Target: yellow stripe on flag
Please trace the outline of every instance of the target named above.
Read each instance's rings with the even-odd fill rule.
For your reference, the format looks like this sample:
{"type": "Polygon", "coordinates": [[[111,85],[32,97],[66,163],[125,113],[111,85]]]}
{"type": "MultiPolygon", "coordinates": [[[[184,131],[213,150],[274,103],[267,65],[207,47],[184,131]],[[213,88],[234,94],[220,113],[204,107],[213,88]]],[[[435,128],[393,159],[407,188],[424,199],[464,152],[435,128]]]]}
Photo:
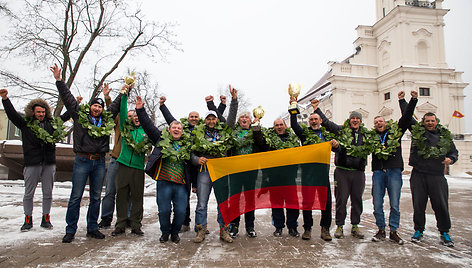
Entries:
{"type": "Polygon", "coordinates": [[[207,164],[208,169],[211,179],[213,182],[224,176],[231,174],[254,170],[270,168],[282,166],[311,163],[321,163],[330,165],[330,156],[331,146],[330,142],[324,142],[322,143],[299,147],[252,154],[212,159],[208,159],[207,164]]]}

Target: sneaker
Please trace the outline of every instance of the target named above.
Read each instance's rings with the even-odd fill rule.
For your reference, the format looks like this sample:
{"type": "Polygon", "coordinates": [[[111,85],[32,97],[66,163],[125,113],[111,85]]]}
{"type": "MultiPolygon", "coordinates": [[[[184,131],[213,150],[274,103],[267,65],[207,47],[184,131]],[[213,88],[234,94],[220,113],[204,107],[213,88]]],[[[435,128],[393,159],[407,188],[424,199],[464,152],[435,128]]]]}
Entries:
{"type": "Polygon", "coordinates": [[[105,235],[99,231],[97,230],[93,230],[95,231],[88,231],[86,235],[88,237],[98,239],[104,239],[105,237],[105,235]]]}
{"type": "Polygon", "coordinates": [[[411,238],[411,241],[415,243],[420,242],[423,238],[423,232],[422,232],[418,230],[417,229],[411,238]]]}
{"type": "Polygon", "coordinates": [[[104,219],[103,217],[98,225],[99,229],[107,229],[111,227],[111,224],[112,220],[110,218],[106,217],[104,219]]]}
{"type": "Polygon", "coordinates": [[[302,235],[302,239],[305,240],[310,240],[311,238],[311,229],[305,229],[304,233],[302,235]]]}
{"type": "Polygon", "coordinates": [[[454,247],[454,243],[452,239],[448,233],[446,232],[442,232],[440,236],[441,244],[442,244],[448,247],[454,247]]]}
{"type": "Polygon", "coordinates": [[[394,242],[400,245],[403,245],[404,243],[404,242],[398,235],[397,231],[390,231],[389,236],[390,241],[394,242]]]}
{"type": "Polygon", "coordinates": [[[25,214],[25,219],[24,223],[20,229],[23,232],[29,231],[32,227],[33,225],[32,220],[32,216],[26,216],[25,214]]]}
{"type": "Polygon", "coordinates": [[[273,234],[275,237],[281,237],[282,235],[282,230],[284,229],[280,228],[276,228],[276,229],[273,234]]]}
{"type": "Polygon", "coordinates": [[[372,241],[374,242],[385,241],[386,237],[386,233],[385,230],[379,229],[377,233],[372,237],[372,241]]]}
{"type": "Polygon", "coordinates": [[[74,233],[66,233],[62,240],[62,243],[71,243],[72,241],[73,239],[74,241],[75,235],[74,233]]]}
{"type": "Polygon", "coordinates": [[[230,234],[232,238],[234,238],[238,235],[239,229],[239,228],[236,224],[232,223],[230,223],[229,228],[229,234],[230,234]]]}
{"type": "Polygon", "coordinates": [[[40,226],[47,229],[52,229],[53,227],[53,226],[50,221],[50,217],[49,214],[44,214],[42,218],[42,220],[40,226]]]}
{"type": "Polygon", "coordinates": [[[123,228],[116,227],[115,230],[110,234],[113,236],[117,236],[125,233],[125,229],[123,228]]]}
{"type": "Polygon", "coordinates": [[[162,234],[160,238],[159,239],[160,243],[164,243],[168,241],[169,239],[169,234],[162,234]]]}
{"type": "Polygon", "coordinates": [[[180,238],[178,234],[171,234],[171,241],[175,243],[179,243],[180,242],[180,238]]]}
{"type": "Polygon", "coordinates": [[[203,226],[201,225],[196,225],[196,227],[195,227],[197,232],[196,236],[193,241],[195,243],[201,243],[205,238],[206,232],[203,226]]]}
{"type": "Polygon", "coordinates": [[[136,229],[133,229],[132,228],[131,233],[139,236],[143,236],[144,234],[144,232],[139,228],[134,228],[136,229]]]}
{"type": "Polygon", "coordinates": [[[246,235],[251,238],[253,238],[257,237],[257,233],[256,233],[254,228],[247,228],[246,231],[246,235]]]}
{"type": "Polygon", "coordinates": [[[338,226],[336,230],[334,235],[336,239],[337,238],[340,239],[344,238],[343,227],[341,224],[340,226],[338,226]]]}
{"type": "Polygon", "coordinates": [[[357,225],[355,226],[353,226],[351,230],[351,235],[356,238],[361,239],[365,238],[364,237],[364,233],[363,235],[362,233],[357,225]]]}
{"type": "Polygon", "coordinates": [[[295,237],[299,237],[300,235],[300,234],[297,230],[296,228],[288,228],[288,232],[290,236],[295,237]]]}
{"type": "Polygon", "coordinates": [[[182,233],[190,231],[190,226],[188,225],[182,225],[180,230],[179,233],[182,233]]]}
{"type": "Polygon", "coordinates": [[[329,229],[330,228],[324,227],[321,228],[321,232],[320,236],[322,240],[323,239],[325,241],[331,241],[332,239],[331,235],[330,234],[329,229]]]}
{"type": "Polygon", "coordinates": [[[229,232],[229,225],[225,226],[221,226],[220,235],[220,239],[228,243],[232,243],[233,241],[233,240],[229,232]]]}

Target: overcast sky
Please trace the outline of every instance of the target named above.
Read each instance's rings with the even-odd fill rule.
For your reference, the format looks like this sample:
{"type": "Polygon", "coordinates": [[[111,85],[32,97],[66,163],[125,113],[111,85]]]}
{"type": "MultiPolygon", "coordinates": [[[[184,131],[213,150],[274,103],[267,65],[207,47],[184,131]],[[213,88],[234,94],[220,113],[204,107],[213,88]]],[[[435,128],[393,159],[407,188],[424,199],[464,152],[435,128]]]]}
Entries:
{"type": "MultiPolygon", "coordinates": [[[[357,36],[355,29],[358,25],[373,25],[376,19],[375,10],[375,0],[348,0],[326,1],[300,0],[294,1],[260,0],[224,1],[218,0],[186,1],[160,1],[144,0],[143,8],[151,18],[178,23],[175,32],[184,52],[173,51],[167,58],[167,62],[149,63],[142,61],[135,68],[146,68],[153,74],[153,78],[160,83],[159,90],[168,98],[167,105],[176,117],[185,117],[190,110],[197,110],[203,115],[206,111],[204,97],[211,94],[216,96],[219,88],[226,88],[229,83],[244,92],[251,102],[251,109],[259,104],[267,111],[262,124],[271,125],[273,120],[286,111],[288,104],[287,86],[291,81],[302,84],[302,96],[328,69],[327,61],[341,61],[354,52],[353,42],[357,36]]],[[[465,72],[462,80],[469,83],[472,81],[472,66],[469,62],[472,58],[470,46],[472,39],[470,32],[472,25],[472,0],[446,0],[442,6],[451,10],[445,17],[446,56],[449,67],[465,72]]],[[[471,133],[472,100],[468,96],[464,120],[468,121],[467,131],[471,133]]],[[[470,95],[470,86],[464,91],[465,95],[470,95]]]]}

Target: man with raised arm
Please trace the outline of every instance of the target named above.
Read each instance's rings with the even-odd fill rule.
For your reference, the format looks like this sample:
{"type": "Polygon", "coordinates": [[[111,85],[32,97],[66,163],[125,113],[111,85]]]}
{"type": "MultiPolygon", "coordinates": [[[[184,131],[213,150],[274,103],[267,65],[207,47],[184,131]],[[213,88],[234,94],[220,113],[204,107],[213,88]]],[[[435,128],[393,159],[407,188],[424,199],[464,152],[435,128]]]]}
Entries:
{"type": "MultiPolygon", "coordinates": [[[[80,211],[80,205],[87,180],[89,180],[90,194],[90,202],[87,215],[87,237],[98,239],[103,239],[105,236],[99,231],[97,222],[99,214],[100,202],[100,198],[105,172],[105,155],[109,150],[109,137],[113,130],[114,124],[113,120],[119,111],[121,96],[120,94],[110,106],[108,111],[104,111],[104,101],[100,98],[93,99],[90,104],[80,106],[61,77],[61,70],[56,64],[50,68],[56,81],[56,85],[59,91],[59,94],[66,108],[74,121],[73,130],[73,137],[74,139],[73,150],[76,154],[72,176],[72,187],[66,215],[66,233],[62,240],[63,243],[70,243],[75,237],[80,211]]],[[[108,83],[104,85],[108,88],[108,83]]]]}

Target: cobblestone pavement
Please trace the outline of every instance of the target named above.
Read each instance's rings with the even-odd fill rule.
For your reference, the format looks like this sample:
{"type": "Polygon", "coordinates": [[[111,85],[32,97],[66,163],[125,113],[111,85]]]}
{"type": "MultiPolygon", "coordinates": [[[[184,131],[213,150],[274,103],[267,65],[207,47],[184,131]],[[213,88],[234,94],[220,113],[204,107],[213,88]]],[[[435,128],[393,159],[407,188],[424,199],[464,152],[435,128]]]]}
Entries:
{"type": "MultiPolygon", "coordinates": [[[[401,205],[401,223],[399,234],[407,242],[403,245],[397,245],[391,242],[371,242],[371,238],[377,230],[372,212],[372,206],[370,177],[368,175],[364,198],[364,210],[360,227],[367,236],[361,241],[348,235],[344,238],[326,242],[320,239],[319,212],[314,212],[314,226],[311,240],[289,237],[286,228],[282,237],[273,237],[274,228],[271,224],[270,210],[256,210],[256,229],[259,237],[249,238],[244,235],[244,220],[242,220],[241,233],[231,245],[220,241],[216,221],[216,201],[212,198],[208,217],[210,233],[202,244],[196,244],[191,241],[196,234],[192,231],[181,234],[181,243],[159,243],[160,233],[155,203],[154,184],[151,180],[147,180],[143,226],[144,236],[138,237],[131,234],[128,229],[126,236],[111,237],[111,229],[103,230],[107,237],[103,240],[96,240],[85,237],[84,213],[88,200],[83,201],[79,229],[76,238],[70,245],[61,243],[64,228],[56,227],[53,231],[39,230],[39,226],[29,232],[43,232],[36,236],[23,238],[18,226],[11,234],[13,241],[0,249],[0,267],[176,267],[352,267],[356,266],[381,267],[472,267],[472,229],[470,225],[472,206],[472,178],[449,178],[450,194],[450,208],[453,226],[451,234],[457,245],[453,248],[448,248],[439,244],[439,235],[436,231],[434,215],[429,205],[427,212],[427,226],[424,243],[416,244],[409,242],[412,231],[412,208],[408,177],[404,177],[401,205]]],[[[54,206],[64,209],[68,199],[63,197],[59,199],[55,198],[54,206]]],[[[196,196],[192,195],[192,211],[195,207],[196,196]]],[[[345,232],[349,235],[350,225],[345,225],[345,232]]],[[[300,214],[300,233],[303,220],[300,214]]],[[[386,197],[386,210],[388,210],[388,198],[386,197]]],[[[18,200],[21,207],[21,192],[18,200]]],[[[334,223],[331,230],[332,235],[335,228],[334,223]]]]}

